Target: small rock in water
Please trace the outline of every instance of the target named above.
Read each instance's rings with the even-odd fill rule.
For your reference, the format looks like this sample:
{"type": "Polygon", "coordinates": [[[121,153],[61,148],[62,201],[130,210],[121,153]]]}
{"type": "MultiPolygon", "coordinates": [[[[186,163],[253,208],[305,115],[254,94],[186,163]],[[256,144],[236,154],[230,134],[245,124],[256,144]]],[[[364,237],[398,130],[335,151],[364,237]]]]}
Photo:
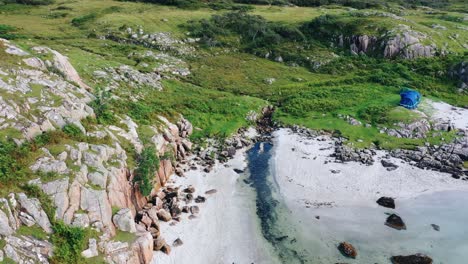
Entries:
{"type": "Polygon", "coordinates": [[[340,173],[341,171],[340,170],[336,170],[332,169],[331,171],[330,169],[331,173],[336,174],[340,173]]]}
{"type": "Polygon", "coordinates": [[[318,221],[320,218],[320,216],[315,216],[315,217],[318,221]]]}
{"type": "Polygon", "coordinates": [[[425,255],[419,254],[414,254],[416,255],[402,256],[395,256],[391,257],[391,260],[393,264],[432,264],[433,262],[433,260],[429,257],[425,255]]]}
{"type": "Polygon", "coordinates": [[[205,192],[205,194],[209,194],[207,195],[212,194],[213,194],[217,192],[217,190],[216,189],[212,189],[205,192]]]}
{"type": "Polygon", "coordinates": [[[244,170],[234,168],[234,170],[233,168],[234,172],[237,172],[235,173],[240,174],[244,172],[244,170]]]}
{"type": "Polygon", "coordinates": [[[173,243],[173,247],[177,247],[183,245],[183,241],[179,238],[177,238],[173,243]]]}
{"type": "Polygon", "coordinates": [[[204,203],[206,200],[206,198],[202,196],[197,196],[195,199],[195,203],[204,203]]]}
{"type": "Polygon", "coordinates": [[[375,202],[381,206],[388,208],[395,209],[395,203],[393,198],[389,197],[381,197],[375,202]]]}
{"type": "Polygon", "coordinates": [[[400,230],[406,230],[406,226],[402,219],[398,215],[394,214],[391,214],[387,219],[385,223],[385,225],[386,225],[395,229],[400,230]]]}
{"type": "Polygon", "coordinates": [[[347,257],[354,258],[356,258],[357,254],[357,250],[355,249],[353,245],[347,242],[341,242],[338,247],[338,248],[343,255],[347,257]]]}
{"type": "Polygon", "coordinates": [[[432,228],[436,231],[440,231],[440,226],[435,224],[431,224],[432,228]]]}

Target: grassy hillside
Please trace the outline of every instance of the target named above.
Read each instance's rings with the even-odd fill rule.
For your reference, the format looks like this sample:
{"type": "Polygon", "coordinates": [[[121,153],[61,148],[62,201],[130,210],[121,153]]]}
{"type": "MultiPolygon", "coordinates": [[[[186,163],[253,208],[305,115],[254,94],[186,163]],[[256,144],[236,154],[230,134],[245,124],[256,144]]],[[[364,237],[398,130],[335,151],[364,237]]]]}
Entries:
{"type": "MultiPolygon", "coordinates": [[[[128,28],[142,28],[146,32],[170,32],[176,39],[194,35],[194,26],[202,20],[214,31],[210,36],[219,43],[213,46],[192,44],[197,48],[192,55],[176,55],[188,63],[192,75],[163,82],[163,91],[159,92],[144,88],[137,90],[125,87],[113,92],[122,100],[109,100],[109,109],[117,114],[128,114],[141,125],[146,125],[159,114],[172,118],[181,112],[199,128],[193,137],[212,136],[226,136],[247,123],[245,117],[250,110],[257,111],[267,103],[277,106],[275,120],[288,124],[301,124],[312,128],[338,131],[359,146],[366,146],[373,142],[387,148],[412,146],[424,143],[420,140],[398,140],[378,133],[378,126],[390,126],[410,114],[397,107],[399,90],[406,86],[417,89],[425,96],[461,106],[468,106],[468,94],[457,92],[456,81],[449,78],[447,72],[451,65],[466,59],[466,44],[468,40],[466,15],[457,1],[439,10],[427,8],[405,8],[395,3],[357,10],[341,5],[323,5],[319,7],[287,7],[262,5],[252,6],[248,16],[258,16],[259,25],[269,33],[260,41],[254,33],[255,42],[250,41],[245,30],[236,31],[213,22],[213,14],[219,17],[231,12],[232,6],[202,6],[195,9],[180,8],[150,3],[103,0],[66,1],[40,6],[12,4],[0,5],[0,36],[12,38],[26,50],[37,45],[46,45],[68,56],[83,78],[94,88],[99,88],[100,84],[94,78],[94,71],[126,64],[144,71],[140,62],[128,54],[143,52],[149,48],[137,44],[119,43],[104,36],[123,33],[128,28]],[[357,56],[352,56],[345,50],[330,46],[329,39],[316,35],[320,28],[305,28],[319,17],[330,14],[335,21],[325,30],[332,34],[367,34],[379,36],[399,23],[430,36],[430,40],[450,51],[447,56],[409,61],[357,56]],[[372,127],[355,127],[342,120],[342,115],[350,115],[372,127]],[[274,55],[265,59],[265,53],[283,56],[284,62],[278,62],[274,55]],[[122,104],[135,95],[139,96],[139,101],[122,104]]],[[[204,26],[198,34],[206,34],[204,26]]]]}

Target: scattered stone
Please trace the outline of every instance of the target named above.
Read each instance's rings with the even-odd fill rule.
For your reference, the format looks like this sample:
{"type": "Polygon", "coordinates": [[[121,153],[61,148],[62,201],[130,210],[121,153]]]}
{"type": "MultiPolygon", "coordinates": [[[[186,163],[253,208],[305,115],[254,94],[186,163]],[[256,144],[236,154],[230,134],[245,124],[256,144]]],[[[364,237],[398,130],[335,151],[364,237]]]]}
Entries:
{"type": "Polygon", "coordinates": [[[381,206],[388,208],[395,209],[395,203],[393,198],[389,197],[381,197],[375,202],[381,206]]]}
{"type": "Polygon", "coordinates": [[[157,213],[158,219],[159,219],[166,222],[170,221],[172,218],[171,214],[164,209],[160,209],[157,213]]]}
{"type": "Polygon", "coordinates": [[[153,245],[154,243],[154,250],[157,251],[161,250],[166,243],[165,239],[161,237],[158,237],[158,238],[154,240],[153,245]]]}
{"type": "Polygon", "coordinates": [[[179,238],[177,238],[173,243],[173,247],[177,247],[183,245],[183,241],[179,238]]]}
{"type": "Polygon", "coordinates": [[[171,251],[171,247],[167,244],[165,244],[161,249],[162,252],[168,255],[169,255],[171,251]]]}
{"type": "Polygon", "coordinates": [[[433,262],[433,260],[429,257],[425,255],[421,254],[414,254],[416,255],[400,256],[395,256],[391,257],[391,260],[393,264],[432,264],[433,262]]]}
{"type": "Polygon", "coordinates": [[[333,169],[329,171],[334,174],[338,174],[342,171],[338,170],[335,170],[333,169]]]}
{"type": "Polygon", "coordinates": [[[199,207],[197,206],[191,206],[190,208],[190,212],[194,215],[198,214],[199,212],[199,207]]]}
{"type": "Polygon", "coordinates": [[[440,231],[440,226],[436,224],[431,224],[432,228],[436,231],[440,231]]]}
{"type": "Polygon", "coordinates": [[[207,191],[204,193],[208,195],[212,194],[217,193],[217,190],[216,189],[212,189],[207,191]]]}
{"type": "Polygon", "coordinates": [[[350,258],[356,258],[357,254],[357,250],[354,247],[354,246],[347,242],[341,242],[338,247],[338,248],[343,255],[350,258]]]}
{"type": "Polygon", "coordinates": [[[187,218],[190,220],[194,220],[192,219],[198,218],[196,216],[192,214],[193,215],[191,215],[187,218]]]}
{"type": "Polygon", "coordinates": [[[195,188],[192,186],[190,186],[184,189],[185,194],[186,193],[194,193],[195,192],[195,188]]]}
{"type": "Polygon", "coordinates": [[[206,198],[202,196],[197,196],[195,199],[195,203],[204,203],[206,200],[206,198]]]}
{"type": "Polygon", "coordinates": [[[318,221],[320,218],[320,216],[315,216],[315,217],[318,221]]]}
{"type": "Polygon", "coordinates": [[[389,161],[385,160],[381,160],[381,163],[383,167],[387,168],[388,171],[392,171],[397,169],[399,166],[389,161]]]}
{"type": "Polygon", "coordinates": [[[385,225],[386,225],[397,230],[406,230],[406,226],[402,219],[398,215],[394,214],[391,214],[386,220],[385,225]]]}

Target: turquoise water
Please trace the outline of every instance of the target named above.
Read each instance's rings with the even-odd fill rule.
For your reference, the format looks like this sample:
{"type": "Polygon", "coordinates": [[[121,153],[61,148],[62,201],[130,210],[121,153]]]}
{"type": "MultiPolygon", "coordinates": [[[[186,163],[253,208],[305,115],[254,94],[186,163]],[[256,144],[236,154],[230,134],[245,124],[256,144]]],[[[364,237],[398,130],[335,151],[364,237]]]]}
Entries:
{"type": "Polygon", "coordinates": [[[357,263],[390,263],[389,258],[394,255],[405,255],[419,253],[427,254],[434,259],[434,263],[457,264],[468,263],[468,192],[458,191],[449,191],[430,194],[424,194],[412,199],[404,200],[397,200],[397,206],[396,210],[389,209],[377,206],[373,207],[342,207],[313,209],[301,207],[288,206],[288,197],[281,197],[270,165],[273,146],[269,143],[257,143],[248,153],[250,180],[257,193],[256,201],[257,205],[257,214],[261,222],[262,233],[265,237],[274,247],[275,251],[284,263],[334,263],[338,262],[357,263]],[[407,230],[399,231],[383,225],[388,213],[396,213],[402,217],[407,226],[407,230]],[[340,241],[347,241],[353,244],[358,250],[358,259],[347,259],[340,254],[336,247],[340,241]],[[436,224],[440,226],[440,231],[435,231],[430,224],[436,224]],[[320,215],[320,219],[315,218],[320,215]]]}

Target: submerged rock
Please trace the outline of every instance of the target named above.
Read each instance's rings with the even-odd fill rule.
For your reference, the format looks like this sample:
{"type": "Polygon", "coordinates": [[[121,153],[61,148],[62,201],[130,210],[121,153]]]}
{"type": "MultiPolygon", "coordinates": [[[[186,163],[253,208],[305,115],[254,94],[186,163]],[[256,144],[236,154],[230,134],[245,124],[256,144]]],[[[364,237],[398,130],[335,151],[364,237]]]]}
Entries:
{"type": "Polygon", "coordinates": [[[425,255],[419,254],[414,254],[416,255],[402,256],[395,256],[391,257],[391,260],[393,264],[432,264],[433,262],[433,260],[429,257],[425,255]]]}
{"type": "Polygon", "coordinates": [[[406,226],[401,217],[395,214],[391,214],[387,219],[385,223],[385,225],[386,225],[395,229],[400,230],[406,230],[406,226]]]}
{"type": "Polygon", "coordinates": [[[431,224],[431,227],[436,231],[440,231],[440,226],[435,224],[431,224]]]}
{"type": "Polygon", "coordinates": [[[338,247],[338,248],[343,255],[350,258],[356,258],[357,254],[357,250],[355,249],[353,245],[347,242],[341,242],[338,247]]]}
{"type": "Polygon", "coordinates": [[[395,203],[393,198],[389,197],[381,197],[375,202],[381,206],[388,208],[395,209],[395,203]]]}

